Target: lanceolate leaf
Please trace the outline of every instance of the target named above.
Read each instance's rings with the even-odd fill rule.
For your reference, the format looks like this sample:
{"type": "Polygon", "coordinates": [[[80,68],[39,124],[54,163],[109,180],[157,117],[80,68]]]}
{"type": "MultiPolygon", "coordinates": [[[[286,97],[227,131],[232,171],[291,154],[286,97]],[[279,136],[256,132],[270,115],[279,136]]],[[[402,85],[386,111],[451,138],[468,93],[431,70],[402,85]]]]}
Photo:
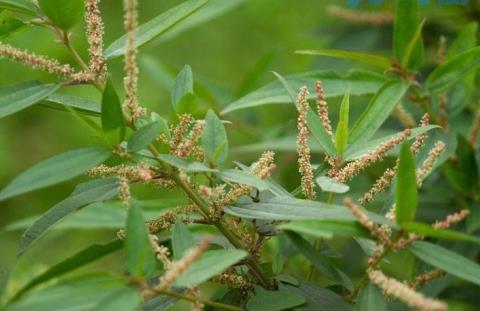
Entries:
{"type": "Polygon", "coordinates": [[[36,11],[35,7],[32,2],[31,2],[27,0],[0,0],[0,9],[8,9],[14,11],[31,15],[36,15],[36,11]]]}
{"type": "Polygon", "coordinates": [[[340,109],[340,116],[339,122],[337,126],[335,135],[336,151],[337,155],[340,157],[342,156],[348,142],[349,130],[349,99],[350,95],[348,90],[342,101],[340,109]]]}
{"type": "Polygon", "coordinates": [[[199,162],[191,162],[187,160],[170,155],[164,154],[162,154],[158,156],[159,159],[175,167],[180,168],[186,172],[215,172],[216,170],[210,168],[199,162]]]}
{"type": "Polygon", "coordinates": [[[316,177],[315,181],[317,184],[322,190],[323,191],[327,192],[340,193],[344,193],[348,191],[349,190],[349,186],[345,184],[338,182],[331,178],[326,176],[321,176],[317,178],[316,177]]]}
{"type": "Polygon", "coordinates": [[[250,298],[246,306],[248,311],[268,311],[285,310],[289,310],[304,303],[305,303],[305,299],[302,295],[286,290],[282,290],[274,291],[266,290],[260,287],[256,287],[255,294],[254,296],[250,298]]]}
{"type": "Polygon", "coordinates": [[[138,307],[141,301],[140,294],[138,291],[131,287],[124,287],[114,292],[107,296],[98,303],[93,309],[93,311],[107,311],[130,310],[138,310],[138,307]]]}
{"type": "Polygon", "coordinates": [[[39,163],[22,173],[12,180],[0,193],[0,201],[17,195],[49,186],[68,180],[81,174],[92,167],[101,163],[108,159],[112,155],[109,150],[102,148],[85,148],[75,150],[60,154],[39,163]]]}
{"type": "Polygon", "coordinates": [[[176,222],[172,232],[172,238],[171,236],[172,241],[173,259],[178,260],[184,256],[186,251],[196,246],[193,234],[189,231],[186,225],[180,220],[176,222]]]}
{"type": "Polygon", "coordinates": [[[374,285],[370,283],[361,289],[359,293],[357,302],[355,306],[355,311],[373,310],[380,311],[387,311],[388,309],[387,302],[379,288],[374,285]]]}
{"type": "Polygon", "coordinates": [[[193,94],[193,76],[191,68],[189,65],[185,65],[176,78],[174,84],[171,97],[172,102],[172,106],[176,109],[177,106],[183,97],[188,94],[193,94]]]}
{"type": "Polygon", "coordinates": [[[55,109],[64,110],[68,111],[68,107],[72,108],[79,112],[84,114],[96,116],[100,116],[101,112],[101,105],[94,101],[85,98],[59,93],[54,93],[43,100],[40,104],[47,107],[55,109]]]}
{"type": "Polygon", "coordinates": [[[375,66],[379,67],[383,69],[387,69],[391,66],[391,61],[387,58],[379,55],[350,51],[339,50],[323,49],[318,50],[301,50],[294,52],[298,54],[313,55],[324,56],[343,59],[350,60],[375,66]]]}
{"type": "Polygon", "coordinates": [[[473,283],[479,285],[480,285],[480,265],[469,259],[442,247],[425,241],[415,241],[408,249],[411,253],[423,261],[448,273],[473,283]]]}
{"type": "Polygon", "coordinates": [[[307,125],[312,135],[320,145],[326,154],[331,155],[336,155],[336,148],[332,140],[330,135],[328,134],[319,117],[310,107],[307,113],[307,125]]]}
{"type": "Polygon", "coordinates": [[[140,277],[150,276],[154,270],[156,265],[156,260],[153,251],[151,247],[147,229],[145,224],[145,220],[140,209],[136,203],[132,202],[131,206],[129,207],[126,225],[126,233],[125,248],[127,269],[132,276],[140,277]]]}
{"type": "Polygon", "coordinates": [[[15,297],[11,300],[16,300],[29,290],[37,286],[54,278],[75,270],[112,253],[120,249],[123,245],[123,241],[119,240],[116,240],[106,244],[95,244],[88,247],[57,264],[51,267],[46,271],[34,278],[15,294],[15,297]]]}
{"type": "MultiPolygon", "coordinates": [[[[411,63],[412,62],[412,58],[411,57],[418,45],[422,43],[422,36],[421,36],[423,28],[425,22],[425,18],[418,26],[417,29],[412,37],[408,43],[403,56],[402,61],[401,63],[403,68],[408,68],[410,62],[411,63]]],[[[413,60],[414,61],[419,61],[417,60],[413,60]]]]}
{"type": "MultiPolygon", "coordinates": [[[[136,34],[136,47],[140,47],[149,42],[176,25],[207,3],[207,0],[188,0],[173,8],[163,13],[138,27],[136,34]]],[[[123,55],[125,52],[126,34],[111,44],[105,51],[105,56],[109,59],[123,55]]]]}
{"type": "Polygon", "coordinates": [[[395,196],[396,208],[395,206],[396,216],[396,221],[400,224],[404,222],[414,220],[417,206],[417,183],[415,162],[409,145],[404,143],[401,148],[399,160],[399,164],[397,174],[395,196]]]}
{"type": "Polygon", "coordinates": [[[377,92],[359,118],[355,123],[350,133],[349,143],[351,144],[363,142],[371,138],[384,122],[407,91],[408,87],[407,83],[396,81],[391,81],[384,84],[384,86],[377,92]]]}
{"type": "Polygon", "coordinates": [[[201,139],[201,144],[205,151],[207,159],[210,164],[219,164],[223,163],[226,159],[228,155],[228,141],[226,131],[221,121],[213,111],[209,110],[206,115],[205,119],[206,125],[203,133],[201,139]]]}
{"type": "Polygon", "coordinates": [[[449,87],[460,80],[464,79],[466,77],[471,73],[475,72],[480,66],[480,47],[474,47],[462,53],[458,54],[434,69],[432,73],[428,77],[426,83],[427,88],[432,92],[437,92],[449,87]]]}
{"type": "Polygon", "coordinates": [[[205,252],[203,255],[188,268],[186,272],[181,275],[175,282],[175,286],[180,287],[185,287],[194,286],[201,283],[222,272],[242,259],[246,257],[248,253],[242,250],[233,249],[231,250],[225,250],[213,250],[205,252]]]}
{"type": "Polygon", "coordinates": [[[15,32],[22,28],[22,27],[26,25],[19,19],[10,11],[6,10],[4,10],[0,12],[0,38],[8,37],[10,34],[15,32]]]}
{"type": "Polygon", "coordinates": [[[285,224],[278,226],[279,229],[297,232],[319,238],[331,239],[335,236],[348,237],[371,237],[368,231],[358,223],[350,221],[326,220],[296,220],[285,224]]]}
{"type": "Polygon", "coordinates": [[[80,21],[83,15],[84,7],[84,0],[70,0],[66,1],[62,0],[37,0],[40,7],[43,12],[54,24],[58,26],[64,30],[68,30],[73,27],[76,23],[80,21]]]}
{"type": "Polygon", "coordinates": [[[115,130],[119,130],[120,137],[119,138],[121,142],[125,134],[125,122],[121,103],[113,84],[112,80],[108,79],[103,95],[102,100],[102,113],[101,118],[103,130],[106,132],[114,131],[115,130]]]}
{"type": "MultiPolygon", "coordinates": [[[[418,0],[404,0],[400,1],[396,1],[396,6],[393,41],[393,49],[395,58],[399,61],[403,60],[406,54],[409,44],[417,31],[420,21],[419,7],[418,0]]],[[[418,40],[415,46],[412,50],[410,60],[407,64],[407,68],[416,70],[423,61],[424,53],[422,40],[418,40]]]]}
{"type": "Polygon", "coordinates": [[[18,84],[6,86],[0,88],[0,118],[2,118],[31,106],[52,94],[60,88],[60,85],[56,84],[40,84],[34,81],[27,82],[23,82],[18,84]]]}
{"type": "Polygon", "coordinates": [[[135,132],[129,140],[127,147],[129,151],[134,152],[138,152],[146,147],[160,134],[162,130],[162,126],[161,121],[156,121],[142,127],[135,132]]]}
{"type": "Polygon", "coordinates": [[[470,242],[475,243],[480,245],[480,238],[471,235],[456,231],[445,229],[435,229],[432,225],[423,223],[415,222],[407,222],[402,224],[402,228],[404,228],[407,232],[411,232],[419,234],[423,236],[427,236],[442,239],[449,240],[470,242]]]}
{"type": "MultiPolygon", "coordinates": [[[[317,80],[321,80],[325,90],[325,95],[327,98],[341,96],[345,94],[345,90],[350,89],[352,96],[372,94],[378,91],[384,82],[384,78],[378,74],[366,71],[352,71],[343,76],[337,74],[330,71],[314,71],[301,74],[286,76],[285,80],[290,85],[292,89],[298,91],[299,88],[305,85],[312,88],[317,80]]],[[[257,90],[252,92],[230,104],[220,114],[229,113],[236,110],[254,107],[269,104],[292,103],[291,97],[285,89],[280,81],[275,81],[257,90]]],[[[309,98],[314,98],[315,94],[312,92],[309,98]]]]}
{"type": "Polygon", "coordinates": [[[228,169],[230,170],[225,170],[217,173],[217,176],[224,181],[247,185],[254,187],[260,190],[260,191],[265,190],[269,187],[268,186],[265,181],[256,176],[255,176],[248,172],[234,169],[228,169]]]}
{"type": "Polygon", "coordinates": [[[115,196],[118,191],[118,182],[117,178],[107,178],[105,179],[94,180],[78,185],[73,193],[67,198],[56,205],[45,213],[30,226],[23,234],[20,240],[18,255],[20,255],[30,246],[35,242],[53,226],[58,222],[70,214],[76,211],[80,208],[91,203],[107,200],[115,196]]]}

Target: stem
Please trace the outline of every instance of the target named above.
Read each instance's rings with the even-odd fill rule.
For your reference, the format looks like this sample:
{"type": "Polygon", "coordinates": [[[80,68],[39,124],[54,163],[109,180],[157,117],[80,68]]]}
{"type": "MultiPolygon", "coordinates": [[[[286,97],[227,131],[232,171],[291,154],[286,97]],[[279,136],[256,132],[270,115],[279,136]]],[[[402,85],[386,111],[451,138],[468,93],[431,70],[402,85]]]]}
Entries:
{"type": "Polygon", "coordinates": [[[199,298],[171,291],[164,290],[162,291],[157,292],[162,295],[166,295],[172,297],[183,300],[186,300],[192,302],[199,302],[205,305],[208,305],[213,307],[220,308],[225,310],[238,311],[244,311],[245,309],[238,307],[226,304],[213,301],[205,299],[199,298]]]}

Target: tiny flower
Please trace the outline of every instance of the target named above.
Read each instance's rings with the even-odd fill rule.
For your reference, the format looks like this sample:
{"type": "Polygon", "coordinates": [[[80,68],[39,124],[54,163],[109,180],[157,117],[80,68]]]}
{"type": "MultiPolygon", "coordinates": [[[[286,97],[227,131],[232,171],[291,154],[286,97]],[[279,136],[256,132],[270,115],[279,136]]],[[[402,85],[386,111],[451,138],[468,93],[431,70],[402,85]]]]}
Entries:
{"type": "Polygon", "coordinates": [[[85,0],[85,20],[87,28],[86,32],[89,45],[90,63],[89,67],[92,72],[102,79],[104,79],[107,70],[106,65],[106,61],[103,55],[103,34],[104,30],[103,23],[100,10],[99,5],[100,0],[85,0]]]}
{"type": "Polygon", "coordinates": [[[322,123],[326,131],[333,140],[333,131],[331,125],[331,124],[328,113],[328,107],[327,103],[325,99],[325,95],[323,87],[321,81],[316,81],[315,87],[317,96],[316,99],[317,108],[317,112],[322,123]]]}
{"type": "Polygon", "coordinates": [[[421,168],[417,169],[417,183],[420,187],[425,178],[426,178],[433,168],[433,166],[435,162],[439,157],[443,151],[445,147],[445,143],[441,142],[443,141],[438,141],[430,151],[427,157],[423,163],[421,168]]]}

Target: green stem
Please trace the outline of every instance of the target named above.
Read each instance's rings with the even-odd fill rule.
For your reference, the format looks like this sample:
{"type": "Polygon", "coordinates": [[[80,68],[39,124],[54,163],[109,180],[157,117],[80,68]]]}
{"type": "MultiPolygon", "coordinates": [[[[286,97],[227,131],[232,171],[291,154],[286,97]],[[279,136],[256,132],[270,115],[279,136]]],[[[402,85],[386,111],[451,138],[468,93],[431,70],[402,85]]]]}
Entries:
{"type": "Polygon", "coordinates": [[[192,302],[199,302],[205,305],[226,310],[237,311],[244,311],[245,309],[238,307],[226,304],[213,301],[205,299],[195,297],[179,293],[171,291],[167,291],[163,290],[165,291],[160,291],[158,292],[159,294],[168,296],[176,298],[182,300],[186,300],[192,302]]]}

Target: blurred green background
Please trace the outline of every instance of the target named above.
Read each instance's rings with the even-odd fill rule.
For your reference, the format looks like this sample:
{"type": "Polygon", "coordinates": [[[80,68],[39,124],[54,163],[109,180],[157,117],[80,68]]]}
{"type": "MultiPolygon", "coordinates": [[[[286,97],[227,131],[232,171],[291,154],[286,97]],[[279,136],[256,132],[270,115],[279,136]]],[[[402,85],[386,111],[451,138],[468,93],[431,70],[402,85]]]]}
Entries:
{"type": "MultiPolygon", "coordinates": [[[[297,49],[333,48],[372,52],[390,55],[392,25],[388,23],[381,26],[359,24],[330,15],[327,7],[333,4],[347,8],[347,1],[303,0],[218,0],[225,3],[226,12],[179,33],[175,29],[141,49],[140,66],[140,98],[143,105],[167,117],[172,114],[169,89],[177,72],[186,64],[192,65],[197,92],[201,94],[200,105],[203,111],[209,108],[219,110],[249,92],[275,79],[269,71],[274,70],[284,75],[320,69],[333,70],[341,73],[358,66],[349,62],[294,54],[297,49]]],[[[88,128],[68,113],[37,106],[0,120],[0,188],[17,174],[37,162],[58,153],[95,143],[88,128]]],[[[295,135],[295,111],[292,105],[272,105],[229,113],[224,118],[233,122],[228,128],[230,142],[234,159],[248,164],[262,152],[235,152],[236,147],[295,135]]],[[[4,230],[7,225],[17,220],[44,212],[69,194],[78,180],[20,196],[1,203],[0,230],[0,267],[8,267],[14,262],[20,230],[4,230]]],[[[92,242],[109,241],[113,231],[97,230],[57,231],[50,234],[19,262],[18,280],[25,279],[92,242]]],[[[427,18],[424,37],[428,50],[429,60],[434,60],[438,38],[444,34],[449,42],[457,29],[480,16],[480,1],[473,0],[467,5],[438,5],[435,0],[421,10],[427,18]]],[[[44,29],[30,27],[0,40],[18,47],[27,47],[34,52],[57,58],[66,63],[74,63],[63,46],[54,42],[53,34],[44,29]]],[[[0,86],[28,80],[54,81],[55,77],[0,59],[0,86]]],[[[101,4],[105,23],[105,46],[123,34],[122,7],[120,0],[103,0],[101,4]]],[[[280,152],[278,162],[282,164],[274,176],[290,190],[298,184],[294,152],[280,152]]],[[[141,0],[139,8],[140,22],[145,22],[181,2],[177,0],[141,0]]],[[[82,23],[73,30],[74,43],[85,60],[87,47],[82,23]]],[[[122,87],[122,59],[116,59],[108,64],[118,90],[122,87]]],[[[366,1],[356,9],[372,12],[392,12],[392,2],[387,0],[383,5],[370,4],[366,1]]],[[[68,93],[99,100],[99,95],[92,87],[69,88],[68,93]]],[[[353,98],[353,114],[357,114],[369,98],[353,98]]],[[[113,257],[101,261],[91,269],[119,264],[113,257]]],[[[330,102],[331,111],[337,111],[338,99],[330,102]]],[[[148,198],[156,197],[152,194],[142,193],[148,198]]],[[[391,128],[400,126],[393,121],[391,128]]],[[[315,161],[322,158],[315,155],[315,161]]]]}

